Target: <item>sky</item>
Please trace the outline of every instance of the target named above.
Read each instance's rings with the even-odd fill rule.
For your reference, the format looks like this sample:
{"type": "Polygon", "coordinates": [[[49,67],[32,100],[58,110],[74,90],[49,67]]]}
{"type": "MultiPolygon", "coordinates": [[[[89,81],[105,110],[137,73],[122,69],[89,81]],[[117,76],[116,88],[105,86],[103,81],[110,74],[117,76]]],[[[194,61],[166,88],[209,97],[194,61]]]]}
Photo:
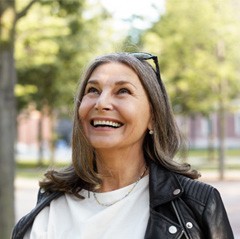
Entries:
{"type": "Polygon", "coordinates": [[[123,29],[131,27],[131,26],[136,28],[143,29],[144,29],[150,26],[151,22],[152,22],[158,19],[159,14],[163,13],[165,8],[165,0],[100,0],[100,1],[108,10],[113,16],[114,20],[114,25],[118,28],[123,29]],[[143,20],[136,19],[131,25],[128,20],[132,15],[138,15],[143,16],[143,20]]]}

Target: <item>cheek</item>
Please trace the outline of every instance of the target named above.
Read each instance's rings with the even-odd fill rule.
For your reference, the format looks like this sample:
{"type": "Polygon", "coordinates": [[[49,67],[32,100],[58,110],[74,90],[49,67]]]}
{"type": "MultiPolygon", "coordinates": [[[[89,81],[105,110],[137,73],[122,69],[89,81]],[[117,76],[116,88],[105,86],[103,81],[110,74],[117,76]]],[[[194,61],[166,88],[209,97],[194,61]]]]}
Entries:
{"type": "Polygon", "coordinates": [[[79,107],[78,112],[79,122],[82,128],[84,133],[86,134],[87,132],[87,110],[84,104],[81,104],[79,107]]]}
{"type": "Polygon", "coordinates": [[[83,100],[80,105],[78,111],[78,113],[80,120],[83,120],[87,117],[90,110],[91,109],[90,102],[89,102],[85,100],[83,100]]]}
{"type": "Polygon", "coordinates": [[[136,104],[131,105],[131,104],[128,103],[126,109],[126,113],[128,110],[129,114],[135,115],[137,117],[141,116],[141,118],[149,118],[150,112],[150,107],[148,103],[143,101],[143,102],[136,104]]]}
{"type": "Polygon", "coordinates": [[[148,128],[149,125],[151,121],[151,111],[149,105],[149,104],[143,104],[141,105],[143,106],[139,107],[138,116],[141,120],[140,124],[141,124],[143,128],[148,128]]]}
{"type": "Polygon", "coordinates": [[[79,107],[78,112],[79,118],[81,121],[84,117],[86,113],[85,114],[86,111],[84,105],[81,104],[79,107]]]}

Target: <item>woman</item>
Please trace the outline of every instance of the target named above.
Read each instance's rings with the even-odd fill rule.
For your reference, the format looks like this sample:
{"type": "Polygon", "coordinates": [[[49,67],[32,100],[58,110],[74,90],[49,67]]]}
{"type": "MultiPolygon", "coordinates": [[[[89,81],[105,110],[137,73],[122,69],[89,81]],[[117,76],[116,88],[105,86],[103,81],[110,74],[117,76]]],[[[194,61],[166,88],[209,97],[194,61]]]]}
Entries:
{"type": "Polygon", "coordinates": [[[162,239],[167,238],[218,239],[233,239],[233,234],[221,198],[217,190],[210,186],[197,181],[199,174],[195,171],[191,170],[189,165],[176,163],[173,159],[181,145],[181,137],[173,116],[166,91],[162,81],[156,56],[146,53],[117,53],[103,56],[96,59],[89,66],[83,78],[75,100],[75,110],[72,143],[72,165],[61,171],[47,171],[45,180],[41,182],[37,206],[15,226],[12,238],[59,238],[81,238],[85,239],[92,238],[125,238],[138,239],[143,238],[162,239]],[[151,59],[155,62],[156,70],[147,61],[151,59]]]}

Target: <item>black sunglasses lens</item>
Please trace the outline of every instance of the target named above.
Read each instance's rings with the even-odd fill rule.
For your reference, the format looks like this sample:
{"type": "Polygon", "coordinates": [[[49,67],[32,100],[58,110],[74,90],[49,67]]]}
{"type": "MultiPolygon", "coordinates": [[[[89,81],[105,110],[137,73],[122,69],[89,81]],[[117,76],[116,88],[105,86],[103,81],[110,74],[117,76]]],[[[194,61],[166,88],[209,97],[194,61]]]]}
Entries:
{"type": "Polygon", "coordinates": [[[161,85],[160,69],[159,67],[158,60],[157,56],[153,55],[149,53],[139,52],[134,52],[136,53],[131,53],[129,54],[135,57],[140,60],[147,60],[152,59],[154,62],[156,68],[155,71],[158,80],[160,85],[161,85]]]}
{"type": "Polygon", "coordinates": [[[154,56],[148,53],[139,53],[135,52],[137,53],[131,53],[129,54],[139,59],[145,60],[152,59],[156,56],[154,56]]]}

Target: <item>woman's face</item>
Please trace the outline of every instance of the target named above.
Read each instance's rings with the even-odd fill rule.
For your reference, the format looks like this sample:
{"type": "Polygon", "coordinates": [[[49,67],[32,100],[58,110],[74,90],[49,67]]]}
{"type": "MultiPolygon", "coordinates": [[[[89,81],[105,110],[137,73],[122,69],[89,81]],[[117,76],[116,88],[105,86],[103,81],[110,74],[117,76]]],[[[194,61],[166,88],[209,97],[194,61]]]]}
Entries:
{"type": "Polygon", "coordinates": [[[129,67],[121,63],[106,63],[97,67],[93,72],[88,81],[82,101],[79,108],[79,114],[85,134],[91,144],[96,150],[107,149],[122,149],[128,147],[135,147],[139,149],[142,147],[143,140],[147,130],[151,128],[151,119],[149,102],[145,91],[136,73],[129,67]]]}

